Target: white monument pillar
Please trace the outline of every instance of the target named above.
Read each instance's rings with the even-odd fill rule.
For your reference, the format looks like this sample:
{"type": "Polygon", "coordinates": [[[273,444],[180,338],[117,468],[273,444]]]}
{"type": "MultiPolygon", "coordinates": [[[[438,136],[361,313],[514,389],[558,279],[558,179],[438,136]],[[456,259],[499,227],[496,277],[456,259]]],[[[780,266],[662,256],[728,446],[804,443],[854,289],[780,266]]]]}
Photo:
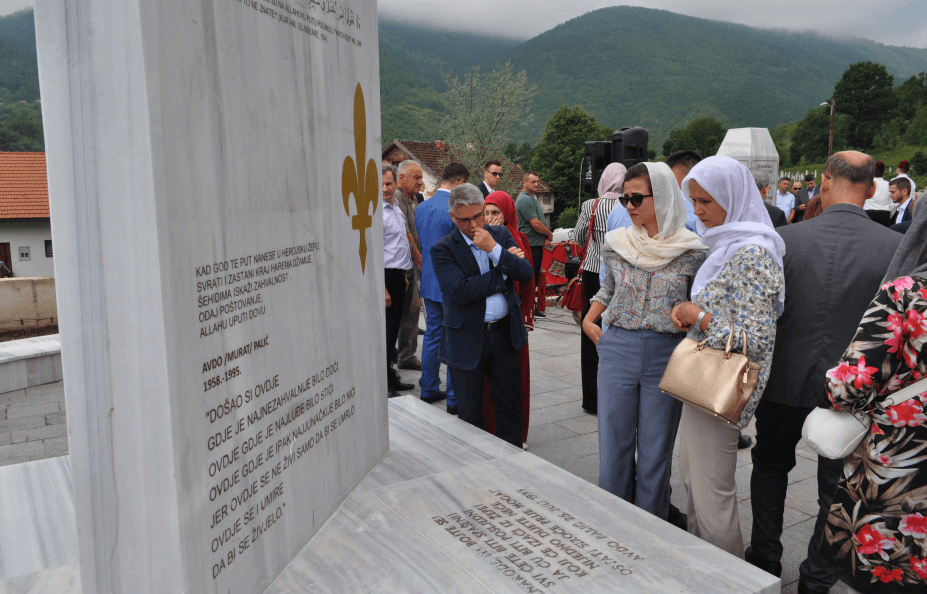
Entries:
{"type": "Polygon", "coordinates": [[[379,166],[380,127],[376,2],[364,0],[37,0],[35,14],[56,261],[57,286],[83,592],[96,594],[259,593],[279,574],[387,450],[383,273],[379,166]]]}
{"type": "MultiPolygon", "coordinates": [[[[778,152],[768,129],[764,128],[738,128],[740,129],[729,129],[716,155],[728,156],[741,162],[753,173],[764,171],[770,178],[771,187],[770,191],[774,197],[776,185],[779,162],[778,152]]],[[[769,199],[769,195],[763,199],[769,199]]]]}

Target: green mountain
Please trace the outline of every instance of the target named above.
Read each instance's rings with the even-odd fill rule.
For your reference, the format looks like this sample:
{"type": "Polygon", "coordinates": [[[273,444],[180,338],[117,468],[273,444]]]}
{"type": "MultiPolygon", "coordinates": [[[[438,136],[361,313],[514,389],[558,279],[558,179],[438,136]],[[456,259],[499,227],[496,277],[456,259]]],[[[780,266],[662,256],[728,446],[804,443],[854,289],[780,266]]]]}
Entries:
{"type": "Polygon", "coordinates": [[[445,90],[443,75],[449,72],[465,73],[474,65],[484,64],[488,67],[495,63],[497,58],[517,46],[522,41],[460,33],[414,28],[380,19],[378,29],[379,37],[381,85],[381,116],[382,136],[384,144],[395,138],[429,141],[439,137],[440,121],[447,112],[447,107],[439,94],[445,90]]]}
{"type": "MultiPolygon", "coordinates": [[[[548,119],[561,105],[580,105],[608,127],[645,126],[650,132],[650,147],[659,150],[671,130],[699,117],[710,116],[730,127],[750,126],[769,127],[800,119],[813,107],[830,98],[835,84],[850,64],[868,59],[885,65],[899,84],[911,75],[927,70],[927,50],[887,46],[863,39],[835,39],[814,34],[766,30],[690,17],[660,10],[621,6],[596,10],[562,24],[534,38],[505,49],[506,40],[494,40],[472,36],[469,43],[478,48],[496,48],[492,51],[461,51],[456,55],[443,47],[421,43],[424,34],[430,38],[443,34],[381,21],[380,31],[389,30],[380,44],[402,60],[402,65],[438,94],[441,89],[439,70],[456,64],[455,73],[479,63],[484,68],[511,59],[515,70],[524,70],[539,90],[531,106],[536,118],[516,132],[516,142],[538,142],[548,119]]],[[[411,123],[384,120],[384,143],[390,139],[387,130],[402,138],[429,140],[440,135],[440,127],[430,123],[414,137],[411,123]]],[[[466,36],[455,32],[456,48],[468,47],[466,36]]],[[[386,80],[391,61],[381,61],[381,76],[386,80]]],[[[393,118],[397,106],[383,116],[393,118]]]]}
{"type": "Polygon", "coordinates": [[[33,101],[39,99],[39,90],[33,10],[23,10],[4,17],[0,18],[0,102],[19,100],[33,101]]]}

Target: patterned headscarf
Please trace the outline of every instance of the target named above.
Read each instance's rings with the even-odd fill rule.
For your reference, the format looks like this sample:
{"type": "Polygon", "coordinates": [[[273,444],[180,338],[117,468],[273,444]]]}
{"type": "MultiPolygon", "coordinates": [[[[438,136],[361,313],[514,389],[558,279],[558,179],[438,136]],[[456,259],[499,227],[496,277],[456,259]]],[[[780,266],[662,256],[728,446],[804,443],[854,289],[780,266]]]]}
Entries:
{"type": "MultiPolygon", "coordinates": [[[[757,191],[753,176],[743,164],[727,156],[713,156],[700,161],[682,181],[681,187],[685,197],[689,200],[689,182],[694,180],[711,195],[726,212],[724,224],[708,229],[700,219],[696,224],[697,230],[703,241],[710,249],[709,255],[694,279],[692,289],[693,297],[702,291],[708,283],[718,275],[729,260],[740,248],[750,245],[756,245],[764,248],[781,268],[786,245],[774,228],[770,217],[757,191]]],[[[780,314],[784,306],[785,286],[779,295],[779,308],[780,314]]]]}

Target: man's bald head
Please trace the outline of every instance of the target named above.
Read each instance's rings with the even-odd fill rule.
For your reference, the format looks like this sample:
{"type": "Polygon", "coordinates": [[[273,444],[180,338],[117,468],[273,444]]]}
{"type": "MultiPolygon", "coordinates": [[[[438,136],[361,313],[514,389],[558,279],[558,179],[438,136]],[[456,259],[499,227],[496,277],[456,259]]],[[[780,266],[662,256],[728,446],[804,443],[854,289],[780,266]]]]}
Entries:
{"type": "Polygon", "coordinates": [[[824,181],[821,187],[822,200],[824,208],[837,203],[848,203],[862,207],[866,200],[874,195],[875,189],[874,179],[875,169],[875,160],[870,156],[864,153],[856,151],[843,151],[834,154],[827,160],[824,171],[824,181]]]}

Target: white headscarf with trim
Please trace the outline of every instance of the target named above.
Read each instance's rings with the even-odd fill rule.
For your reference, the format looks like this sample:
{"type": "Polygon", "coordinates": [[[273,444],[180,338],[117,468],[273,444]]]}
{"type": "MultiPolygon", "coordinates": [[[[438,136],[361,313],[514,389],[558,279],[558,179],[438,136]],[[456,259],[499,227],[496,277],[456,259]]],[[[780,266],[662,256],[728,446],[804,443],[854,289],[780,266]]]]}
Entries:
{"type": "MultiPolygon", "coordinates": [[[[716,277],[731,258],[742,247],[756,245],[766,250],[777,264],[782,268],[785,245],[781,237],[775,231],[769,215],[757,190],[753,176],[743,164],[727,156],[713,156],[700,161],[684,179],[681,185],[683,194],[689,199],[689,183],[694,179],[727,213],[723,224],[709,229],[699,220],[696,225],[702,239],[710,248],[709,256],[699,270],[693,282],[692,291],[693,297],[702,291],[709,282],[716,277]]],[[[779,294],[779,313],[784,306],[785,286],[779,294]]]]}
{"type": "Polygon", "coordinates": [[[658,232],[652,239],[642,226],[632,225],[627,228],[620,228],[607,233],[605,237],[606,243],[624,259],[638,268],[651,272],[662,269],[680,255],[690,250],[704,250],[708,248],[696,234],[685,228],[687,214],[683,196],[672,170],[664,163],[645,163],[649,173],[658,228],[658,232]]]}

